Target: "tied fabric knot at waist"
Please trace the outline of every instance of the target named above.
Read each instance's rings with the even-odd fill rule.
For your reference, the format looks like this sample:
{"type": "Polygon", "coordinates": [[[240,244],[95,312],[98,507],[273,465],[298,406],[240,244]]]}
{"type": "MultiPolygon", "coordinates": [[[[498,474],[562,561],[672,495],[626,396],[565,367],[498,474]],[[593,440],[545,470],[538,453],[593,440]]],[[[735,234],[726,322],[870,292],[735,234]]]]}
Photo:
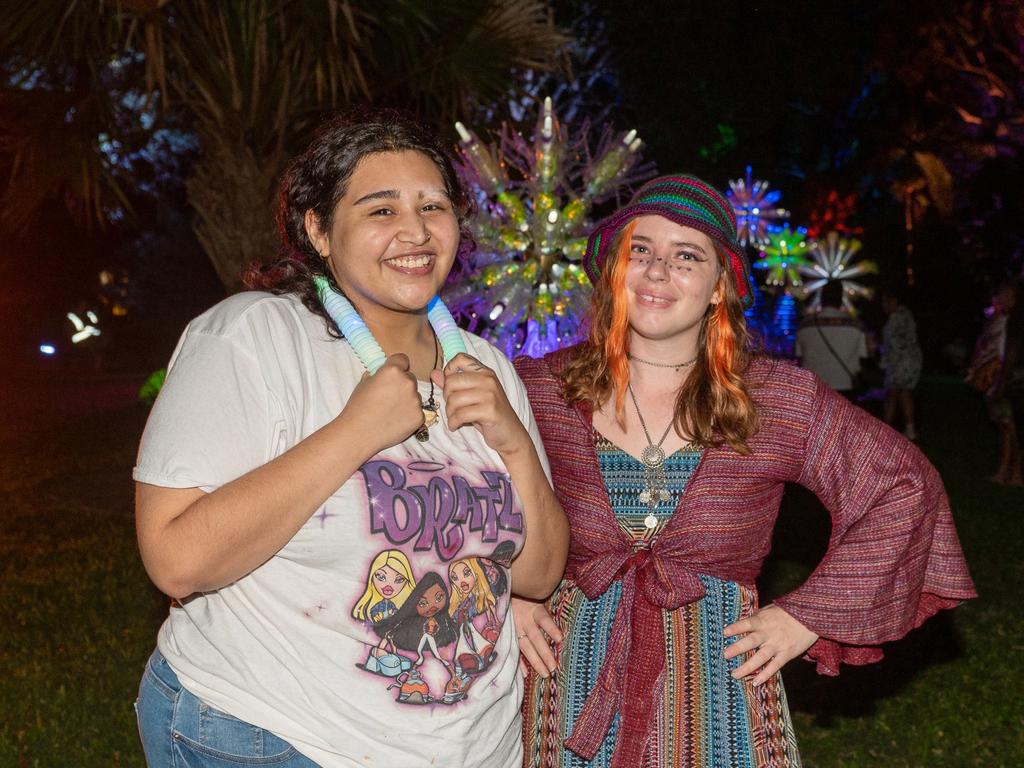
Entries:
{"type": "MultiPolygon", "coordinates": [[[[654,694],[665,663],[665,642],[662,610],[672,610],[697,601],[704,596],[705,590],[692,565],[660,545],[663,537],[650,548],[634,549],[624,541],[611,552],[593,553],[585,560],[577,560],[573,569],[573,580],[590,600],[605,593],[614,581],[621,580],[621,596],[610,632],[606,657],[594,688],[588,696],[565,746],[584,759],[593,759],[604,740],[617,712],[621,715],[611,768],[631,768],[641,763],[656,702],[661,698],[654,694]]],[[[753,572],[748,581],[757,577],[753,572]]]]}

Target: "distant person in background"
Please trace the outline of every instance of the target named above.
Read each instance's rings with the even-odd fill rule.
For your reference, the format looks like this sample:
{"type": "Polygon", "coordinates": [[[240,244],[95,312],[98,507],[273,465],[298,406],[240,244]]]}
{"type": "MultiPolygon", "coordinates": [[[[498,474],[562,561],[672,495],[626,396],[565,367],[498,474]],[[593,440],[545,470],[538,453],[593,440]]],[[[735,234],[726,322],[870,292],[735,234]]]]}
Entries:
{"type": "Polygon", "coordinates": [[[913,316],[893,290],[889,289],[882,294],[882,307],[888,317],[882,331],[882,351],[880,363],[884,371],[884,381],[886,392],[884,407],[884,421],[890,425],[896,424],[898,410],[903,424],[903,434],[910,440],[916,439],[914,404],[914,391],[919,381],[922,367],[922,353],[919,345],[913,316]]]}
{"type": "Polygon", "coordinates": [[[818,375],[831,388],[848,399],[854,398],[855,379],[861,368],[861,360],[868,356],[866,337],[859,322],[849,313],[843,309],[843,287],[840,281],[834,280],[828,282],[821,291],[821,310],[805,317],[797,333],[796,344],[796,354],[800,359],[802,366],[818,375]]]}
{"type": "Polygon", "coordinates": [[[998,387],[1005,354],[1007,320],[1017,301],[1016,285],[1007,283],[1000,287],[986,313],[987,317],[977,340],[966,378],[969,384],[984,395],[989,417],[998,429],[1000,448],[998,469],[990,479],[996,483],[1021,485],[1020,454],[1012,407],[1004,387],[998,387]]]}
{"type": "Polygon", "coordinates": [[[1020,460],[1021,454],[1021,436],[1024,432],[1024,348],[1024,279],[1018,280],[1014,290],[1015,300],[1012,309],[1007,313],[1003,353],[1000,367],[988,396],[990,400],[1004,400],[1010,412],[1010,426],[1013,431],[1014,442],[1011,446],[1011,453],[1015,451],[1017,467],[1009,466],[1009,472],[1001,476],[998,471],[992,480],[1010,485],[1022,485],[1020,460]]]}

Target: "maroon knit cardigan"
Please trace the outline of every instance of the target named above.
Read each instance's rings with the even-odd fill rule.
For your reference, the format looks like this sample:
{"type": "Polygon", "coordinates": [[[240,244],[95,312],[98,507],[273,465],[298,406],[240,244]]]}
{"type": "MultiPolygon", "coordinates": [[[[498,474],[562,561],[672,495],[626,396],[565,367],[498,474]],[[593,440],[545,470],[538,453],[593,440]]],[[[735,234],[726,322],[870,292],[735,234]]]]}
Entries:
{"type": "Polygon", "coordinates": [[[705,574],[753,587],[769,546],[785,482],[797,482],[814,492],[831,514],[832,532],[824,559],[802,586],[774,602],[821,637],[806,653],[822,674],[837,675],[841,663],[866,664],[883,658],[879,644],[899,638],[939,610],[976,595],[958,541],[944,488],[936,470],[911,442],[833,392],[813,374],[781,361],[753,360],[745,377],[758,408],[761,425],[745,457],[726,445],[706,448],[673,515],[650,549],[635,549],[617,526],[595,452],[589,405],[567,405],[558,376],[572,350],[561,350],[542,359],[520,358],[514,363],[525,384],[550,464],[554,488],[570,522],[571,540],[566,576],[592,600],[605,592],[614,580],[622,580],[622,595],[612,627],[606,661],[565,746],[589,760],[599,748],[617,711],[622,715],[612,766],[638,766],[657,703],[656,684],[665,659],[661,613],[701,599],[704,590],[696,574],[705,574]]]}

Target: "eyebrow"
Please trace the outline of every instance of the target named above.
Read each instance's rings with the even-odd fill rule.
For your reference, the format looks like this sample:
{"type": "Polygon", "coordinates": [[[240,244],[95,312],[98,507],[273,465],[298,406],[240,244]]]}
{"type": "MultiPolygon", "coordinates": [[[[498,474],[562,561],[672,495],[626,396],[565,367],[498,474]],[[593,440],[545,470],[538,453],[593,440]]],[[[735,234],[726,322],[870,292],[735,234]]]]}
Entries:
{"type": "Polygon", "coordinates": [[[385,199],[400,199],[400,194],[398,190],[390,189],[392,190],[382,190],[370,193],[361,197],[352,204],[355,205],[359,205],[376,200],[385,199]]]}
{"type": "MultiPolygon", "coordinates": [[[[367,194],[353,202],[352,206],[356,206],[377,200],[385,199],[388,200],[396,200],[401,198],[401,194],[399,190],[389,189],[387,190],[381,190],[367,194]]],[[[448,196],[446,191],[442,189],[422,191],[417,195],[421,199],[426,196],[433,194],[443,195],[447,200],[448,196]]]]}
{"type": "MultiPolygon", "coordinates": [[[[703,247],[696,243],[684,241],[673,241],[671,245],[678,247],[690,247],[697,250],[701,253],[706,255],[706,251],[703,247]]],[[[649,238],[643,235],[633,235],[632,239],[646,243],[652,243],[653,241],[649,238]]]]}

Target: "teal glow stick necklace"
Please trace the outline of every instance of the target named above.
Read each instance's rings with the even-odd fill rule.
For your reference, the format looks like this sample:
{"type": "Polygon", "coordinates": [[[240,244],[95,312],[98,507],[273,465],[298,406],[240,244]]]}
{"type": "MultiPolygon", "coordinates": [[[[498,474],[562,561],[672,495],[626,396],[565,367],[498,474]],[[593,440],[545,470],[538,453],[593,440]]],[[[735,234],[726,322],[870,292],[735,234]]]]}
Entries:
{"type": "MultiPolygon", "coordinates": [[[[322,305],[350,345],[359,360],[371,375],[375,374],[387,359],[385,353],[350,301],[331,286],[330,282],[325,276],[317,275],[313,280],[322,305]]],[[[442,349],[445,362],[458,354],[467,352],[462,336],[450,312],[439,296],[435,296],[428,305],[427,318],[442,349]]],[[[431,395],[422,406],[424,413],[424,425],[414,434],[422,442],[429,440],[428,428],[436,423],[438,407],[433,398],[433,381],[431,395]]]]}

